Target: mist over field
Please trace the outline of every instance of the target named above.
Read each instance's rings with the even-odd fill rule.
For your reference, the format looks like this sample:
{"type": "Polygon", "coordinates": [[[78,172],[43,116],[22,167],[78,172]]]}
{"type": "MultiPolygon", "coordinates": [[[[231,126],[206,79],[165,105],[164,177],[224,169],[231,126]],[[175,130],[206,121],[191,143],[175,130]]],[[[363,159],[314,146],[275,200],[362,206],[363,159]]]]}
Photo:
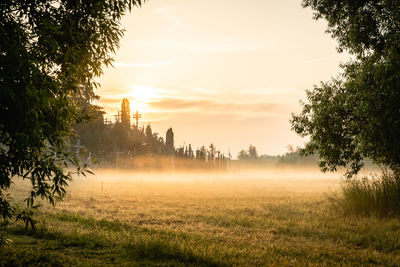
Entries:
{"type": "MultiPolygon", "coordinates": [[[[121,266],[131,265],[162,266],[257,266],[261,265],[284,266],[316,264],[314,265],[367,265],[372,262],[390,267],[400,260],[400,255],[395,249],[398,245],[400,233],[397,220],[382,221],[377,219],[348,216],[343,216],[329,199],[338,195],[342,174],[322,174],[317,167],[287,167],[256,169],[243,168],[230,171],[140,171],[108,169],[94,169],[95,175],[74,177],[63,201],[56,206],[44,205],[37,217],[38,229],[32,238],[18,235],[21,226],[15,225],[11,227],[12,238],[17,242],[29,244],[42,240],[39,247],[51,246],[57,248],[52,250],[54,263],[64,262],[68,265],[98,265],[106,262],[121,266]]],[[[13,187],[13,195],[20,200],[27,196],[28,183],[16,182],[13,187]]]]}
{"type": "MultiPolygon", "coordinates": [[[[80,176],[75,176],[70,183],[65,203],[61,202],[60,207],[66,204],[71,198],[100,197],[112,198],[116,201],[122,197],[139,198],[145,196],[153,198],[164,195],[181,196],[197,198],[220,197],[230,196],[234,198],[257,196],[266,198],[280,194],[287,194],[292,196],[305,193],[319,195],[336,191],[340,185],[341,173],[323,173],[316,167],[310,166],[306,167],[286,166],[265,168],[237,167],[230,171],[210,170],[201,171],[197,170],[150,170],[142,171],[126,169],[93,169],[94,175],[80,176]]],[[[27,183],[17,181],[14,187],[21,197],[26,188],[27,183]]],[[[116,204],[116,207],[123,204],[116,204]]]]}
{"type": "MultiPolygon", "coordinates": [[[[81,176],[76,176],[70,184],[65,199],[56,206],[56,210],[67,211],[83,215],[114,220],[137,222],[140,216],[145,216],[140,212],[156,206],[158,214],[153,214],[152,219],[157,220],[160,215],[168,214],[181,220],[185,220],[186,212],[195,212],[202,216],[208,213],[206,207],[217,210],[213,212],[218,213],[222,210],[240,207],[250,209],[256,209],[276,200],[293,202],[305,198],[315,200],[338,191],[340,184],[340,174],[328,173],[321,173],[317,167],[286,167],[276,168],[252,169],[248,167],[231,171],[160,171],[154,170],[142,171],[107,169],[93,169],[95,175],[81,176]],[[194,206],[194,210],[189,209],[194,206]]],[[[17,182],[14,186],[15,194],[20,201],[29,194],[27,183],[17,182]]],[[[47,205],[48,209],[52,209],[51,205],[47,205]]]]}
{"type": "MultiPolygon", "coordinates": [[[[166,214],[185,222],[186,213],[197,213],[200,217],[206,214],[213,208],[218,215],[220,211],[233,208],[257,209],[266,204],[277,200],[295,202],[303,198],[315,200],[321,198],[338,190],[340,185],[340,174],[322,174],[317,167],[298,168],[289,167],[261,169],[248,168],[231,171],[148,171],[144,172],[140,171],[108,169],[94,169],[95,175],[81,176],[74,177],[64,201],[55,206],[57,210],[67,211],[93,217],[134,222],[142,221],[142,211],[157,207],[157,214],[151,215],[152,220],[158,220],[166,214]]],[[[16,189],[22,200],[25,186],[16,184],[16,189]]]]}
{"type": "Polygon", "coordinates": [[[153,191],[160,190],[164,192],[174,192],[184,195],[209,193],[222,194],[237,194],[238,196],[244,193],[250,194],[254,192],[266,191],[271,193],[294,192],[308,192],[321,193],[331,191],[339,185],[341,175],[337,173],[321,173],[317,167],[299,168],[294,168],[285,167],[281,168],[270,168],[265,170],[253,169],[248,169],[232,171],[172,171],[168,172],[162,171],[149,171],[143,172],[139,171],[125,170],[102,169],[94,170],[95,175],[90,175],[86,177],[80,176],[75,178],[70,186],[71,194],[76,191],[89,193],[95,195],[99,194],[108,195],[119,195],[128,194],[132,196],[136,194],[146,194],[146,189],[153,191]]]}
{"type": "Polygon", "coordinates": [[[78,1],[43,0],[39,1],[13,0],[0,3],[0,266],[222,266],[400,266],[400,0],[352,1],[329,0],[269,1],[92,0],[78,1]]]}

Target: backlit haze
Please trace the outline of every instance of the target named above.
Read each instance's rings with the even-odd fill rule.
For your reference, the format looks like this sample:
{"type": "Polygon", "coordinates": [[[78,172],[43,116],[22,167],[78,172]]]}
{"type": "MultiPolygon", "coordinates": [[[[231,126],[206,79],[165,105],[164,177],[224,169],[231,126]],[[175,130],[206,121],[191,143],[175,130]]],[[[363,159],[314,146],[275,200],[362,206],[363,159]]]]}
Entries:
{"type": "Polygon", "coordinates": [[[325,32],[326,22],[312,20],[312,10],[301,8],[301,2],[294,0],[273,1],[261,0],[240,1],[236,0],[150,0],[123,19],[122,26],[127,30],[115,57],[114,68],[106,68],[100,80],[101,88],[96,91],[102,99],[97,103],[105,108],[107,118],[113,120],[124,96],[131,101],[131,114],[137,110],[144,115],[140,125],[151,123],[152,129],[165,138],[165,132],[170,127],[174,129],[176,146],[191,143],[194,148],[213,142],[221,151],[227,154],[229,148],[234,158],[240,149],[252,144],[256,146],[260,154],[284,154],[287,150],[287,145],[301,146],[305,141],[290,130],[289,120],[292,112],[300,112],[299,100],[305,98],[305,91],[339,73],[339,63],[346,61],[347,55],[337,54],[335,41],[325,32]]]}

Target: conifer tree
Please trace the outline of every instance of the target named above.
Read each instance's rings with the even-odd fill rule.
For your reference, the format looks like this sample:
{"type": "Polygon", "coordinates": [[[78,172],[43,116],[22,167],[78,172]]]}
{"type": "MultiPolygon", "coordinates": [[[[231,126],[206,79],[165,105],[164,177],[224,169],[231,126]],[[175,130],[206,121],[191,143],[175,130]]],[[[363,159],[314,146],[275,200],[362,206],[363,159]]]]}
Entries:
{"type": "Polygon", "coordinates": [[[174,134],[171,127],[167,131],[166,135],[166,139],[165,143],[166,151],[167,154],[173,154],[175,149],[174,148],[174,134]]]}
{"type": "Polygon", "coordinates": [[[129,128],[130,128],[130,103],[128,99],[127,98],[123,98],[121,106],[121,123],[124,127],[129,128]]]}

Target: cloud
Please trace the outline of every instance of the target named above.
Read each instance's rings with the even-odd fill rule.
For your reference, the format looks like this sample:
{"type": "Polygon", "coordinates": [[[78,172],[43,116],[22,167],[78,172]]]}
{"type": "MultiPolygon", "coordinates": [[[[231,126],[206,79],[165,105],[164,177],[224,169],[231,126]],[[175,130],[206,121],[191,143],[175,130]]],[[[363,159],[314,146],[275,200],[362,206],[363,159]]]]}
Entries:
{"type": "Polygon", "coordinates": [[[95,101],[103,105],[107,105],[107,106],[111,105],[120,104],[122,102],[122,98],[118,96],[103,96],[105,95],[101,96],[100,100],[95,101]]]}
{"type": "Polygon", "coordinates": [[[134,107],[144,113],[152,112],[166,116],[189,114],[197,114],[200,116],[229,116],[234,117],[240,120],[244,119],[265,118],[289,118],[291,113],[298,111],[298,95],[303,91],[289,88],[262,87],[238,90],[227,93],[223,93],[217,90],[211,90],[206,88],[196,87],[164,88],[155,86],[143,85],[131,85],[125,92],[117,95],[103,95],[98,103],[111,111],[119,107],[123,97],[128,97],[134,107]]]}
{"type": "Polygon", "coordinates": [[[278,49],[277,46],[272,44],[268,45],[261,45],[257,44],[252,41],[238,40],[209,40],[207,41],[203,39],[191,39],[193,40],[181,41],[133,41],[128,44],[132,47],[147,48],[173,48],[192,53],[221,53],[244,52],[271,51],[278,49]]]}
{"type": "Polygon", "coordinates": [[[183,90],[188,92],[190,94],[207,95],[217,95],[218,93],[218,91],[214,89],[203,88],[199,87],[183,87],[183,90]]]}
{"type": "Polygon", "coordinates": [[[129,42],[127,45],[131,47],[148,48],[155,48],[168,47],[168,48],[181,46],[181,43],[180,43],[173,41],[142,41],[134,40],[136,41],[129,42]]]}
{"type": "Polygon", "coordinates": [[[173,62],[167,61],[165,62],[150,62],[144,63],[126,62],[117,62],[113,64],[114,67],[119,68],[146,68],[161,67],[168,66],[173,64],[173,62]]]}
{"type": "Polygon", "coordinates": [[[167,22],[171,25],[169,29],[170,30],[175,30],[182,27],[183,25],[183,20],[173,13],[174,8],[157,8],[156,7],[155,12],[160,15],[163,20],[167,22]]]}
{"type": "Polygon", "coordinates": [[[254,95],[258,96],[275,95],[291,95],[298,94],[298,92],[296,89],[292,88],[286,88],[268,87],[262,87],[258,88],[244,89],[238,92],[239,95],[254,95]]]}
{"type": "Polygon", "coordinates": [[[213,114],[215,115],[222,114],[240,117],[248,117],[264,115],[273,115],[277,116],[288,115],[292,111],[291,106],[285,103],[278,103],[256,102],[252,103],[228,102],[221,102],[210,100],[196,100],[169,98],[159,100],[148,103],[149,107],[155,109],[162,111],[181,113],[192,112],[200,112],[203,114],[213,114]]]}
{"type": "Polygon", "coordinates": [[[231,41],[233,42],[223,43],[217,43],[219,42],[201,45],[193,46],[187,48],[188,51],[193,52],[207,52],[211,53],[230,52],[252,52],[264,50],[269,49],[271,49],[271,47],[251,44],[242,43],[242,44],[235,42],[231,41]]]}

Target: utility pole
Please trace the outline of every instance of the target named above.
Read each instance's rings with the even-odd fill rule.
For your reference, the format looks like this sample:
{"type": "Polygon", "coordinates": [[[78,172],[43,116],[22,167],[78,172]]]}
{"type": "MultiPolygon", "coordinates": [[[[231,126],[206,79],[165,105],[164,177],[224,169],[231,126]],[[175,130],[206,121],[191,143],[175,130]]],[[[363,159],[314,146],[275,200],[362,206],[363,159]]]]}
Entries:
{"type": "Polygon", "coordinates": [[[140,113],[137,111],[136,112],[133,116],[133,117],[136,121],[136,129],[138,129],[138,127],[139,119],[142,118],[142,114],[138,114],[140,113]]]}
{"type": "Polygon", "coordinates": [[[231,165],[230,167],[231,163],[231,160],[232,156],[230,152],[230,147],[228,150],[228,162],[227,167],[228,165],[228,170],[229,172],[231,165]]]}
{"type": "Polygon", "coordinates": [[[118,115],[114,115],[116,122],[117,123],[121,122],[120,121],[120,116],[121,118],[120,113],[120,112],[118,109],[118,115]]]}
{"type": "Polygon", "coordinates": [[[106,117],[104,120],[104,125],[108,127],[111,125],[111,121],[109,121],[106,117]]]}

